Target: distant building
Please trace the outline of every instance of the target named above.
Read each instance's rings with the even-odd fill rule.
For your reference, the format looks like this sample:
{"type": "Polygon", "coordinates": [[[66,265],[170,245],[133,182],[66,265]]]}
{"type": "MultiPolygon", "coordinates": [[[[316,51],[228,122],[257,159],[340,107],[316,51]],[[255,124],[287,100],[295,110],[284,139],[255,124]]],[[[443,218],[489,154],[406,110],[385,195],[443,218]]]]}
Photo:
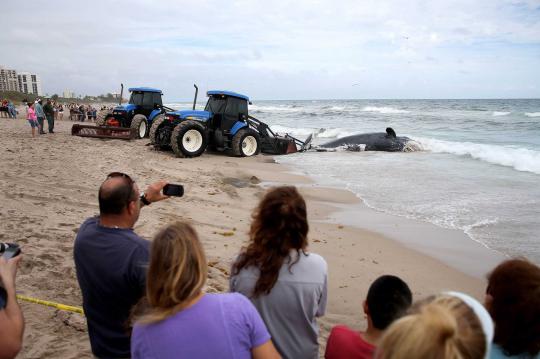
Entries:
{"type": "Polygon", "coordinates": [[[71,90],[67,90],[67,89],[63,91],[63,98],[73,98],[75,97],[73,92],[71,90]]]}
{"type": "Polygon", "coordinates": [[[27,72],[18,72],[18,78],[19,92],[30,94],[33,94],[38,96],[42,96],[41,81],[38,75],[27,72]]]}
{"type": "Polygon", "coordinates": [[[11,69],[7,69],[3,67],[0,66],[0,91],[19,91],[18,80],[17,74],[16,70],[11,69]]]}

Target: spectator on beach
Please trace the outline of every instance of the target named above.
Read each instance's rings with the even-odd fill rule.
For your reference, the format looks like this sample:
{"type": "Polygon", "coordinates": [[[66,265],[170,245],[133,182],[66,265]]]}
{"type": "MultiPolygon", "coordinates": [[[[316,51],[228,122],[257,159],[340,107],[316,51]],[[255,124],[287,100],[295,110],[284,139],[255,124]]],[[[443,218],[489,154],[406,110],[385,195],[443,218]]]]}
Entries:
{"type": "Polygon", "coordinates": [[[36,99],[35,103],[34,108],[39,126],[39,134],[45,134],[44,129],[44,124],[45,114],[42,105],[42,100],[40,99],[36,99]]]}
{"type": "Polygon", "coordinates": [[[305,201],[295,187],[277,187],[268,191],[254,213],[249,235],[250,239],[247,247],[243,248],[233,265],[230,282],[230,291],[243,293],[251,300],[261,315],[271,335],[275,346],[284,358],[318,358],[318,334],[319,330],[316,318],[324,315],[327,301],[327,264],[321,256],[307,251],[308,243],[307,236],[309,228],[305,201]]]}
{"type": "Polygon", "coordinates": [[[4,290],[6,295],[6,299],[5,303],[0,303],[0,358],[15,358],[22,346],[24,327],[24,318],[16,297],[15,282],[18,265],[22,257],[21,255],[6,260],[3,256],[0,256],[0,280],[1,286],[0,290],[4,290]]]}
{"type": "Polygon", "coordinates": [[[30,124],[31,128],[32,137],[35,137],[35,132],[37,127],[39,130],[39,125],[36,114],[34,108],[34,103],[28,103],[27,112],[27,120],[30,124]]]}
{"type": "Polygon", "coordinates": [[[540,358],[540,267],[523,259],[512,259],[504,262],[497,266],[488,277],[485,305],[495,324],[494,343],[491,354],[491,359],[516,358],[540,358]]]}
{"type": "Polygon", "coordinates": [[[375,280],[371,285],[368,291],[366,299],[363,303],[363,310],[367,317],[367,330],[364,332],[356,332],[346,326],[342,325],[335,326],[331,332],[327,343],[325,355],[325,359],[356,358],[372,358],[377,345],[385,330],[390,324],[404,315],[412,303],[412,294],[406,283],[398,277],[390,275],[383,275],[375,280]]]}
{"type": "Polygon", "coordinates": [[[47,99],[46,103],[43,107],[44,112],[47,120],[48,126],[48,132],[50,133],[54,133],[54,109],[50,100],[51,99],[47,99]]]}
{"type": "Polygon", "coordinates": [[[86,114],[85,107],[82,103],[78,108],[78,113],[79,121],[84,122],[86,118],[86,114]]]}
{"type": "Polygon", "coordinates": [[[12,101],[8,101],[8,110],[9,114],[12,119],[16,119],[17,115],[17,111],[12,101]]]}
{"type": "Polygon", "coordinates": [[[481,359],[488,358],[493,337],[493,323],[486,309],[475,299],[465,294],[456,292],[447,292],[415,304],[410,314],[394,322],[385,332],[380,340],[375,355],[375,359],[408,359],[412,358],[421,359],[481,359]]]}
{"type": "Polygon", "coordinates": [[[6,99],[2,99],[4,100],[0,101],[0,116],[3,118],[7,118],[9,117],[8,104],[6,99]]]}
{"type": "Polygon", "coordinates": [[[158,358],[246,358],[264,359],[279,358],[264,323],[254,306],[244,296],[234,293],[205,293],[203,289],[206,283],[208,267],[203,248],[193,227],[185,223],[174,223],[161,230],[155,237],[151,246],[151,257],[147,275],[146,298],[148,307],[134,327],[131,343],[133,359],[158,358]]]}
{"type": "Polygon", "coordinates": [[[56,101],[52,101],[52,103],[54,114],[54,120],[57,121],[58,119],[58,103],[57,105],[56,101]]]}
{"type": "Polygon", "coordinates": [[[77,275],[83,298],[83,306],[87,320],[88,330],[93,354],[99,358],[130,358],[130,332],[128,320],[131,307],[138,302],[145,292],[146,266],[149,260],[149,242],[135,234],[133,227],[138,219],[141,207],[168,198],[160,193],[167,182],[161,181],[150,185],[140,198],[138,186],[128,175],[119,172],[115,172],[108,175],[105,181],[101,184],[98,195],[100,212],[99,216],[89,218],[81,226],[76,237],[74,247],[74,258],[77,275]]]}
{"type": "Polygon", "coordinates": [[[64,109],[62,104],[59,104],[57,108],[58,112],[58,120],[63,120],[63,115],[64,109]]]}

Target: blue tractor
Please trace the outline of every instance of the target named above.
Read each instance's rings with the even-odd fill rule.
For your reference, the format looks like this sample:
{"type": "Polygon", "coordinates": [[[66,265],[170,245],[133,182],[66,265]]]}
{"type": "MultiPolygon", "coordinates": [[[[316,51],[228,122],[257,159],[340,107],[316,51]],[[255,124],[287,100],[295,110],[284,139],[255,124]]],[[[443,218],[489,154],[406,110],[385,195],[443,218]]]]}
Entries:
{"type": "MultiPolygon", "coordinates": [[[[96,120],[96,125],[101,126],[106,126],[110,128],[117,127],[127,129],[131,128],[135,133],[135,138],[143,138],[148,136],[149,130],[153,122],[162,118],[166,111],[174,111],[162,105],[162,91],[158,89],[145,87],[138,87],[136,88],[129,88],[131,95],[128,104],[122,105],[121,103],[112,110],[101,111],[96,120]]],[[[122,89],[121,94],[123,91],[123,84],[122,89]]]]}
{"type": "Polygon", "coordinates": [[[195,110],[198,89],[195,84],[196,92],[192,110],[171,111],[153,122],[149,135],[151,143],[158,149],[172,149],[178,157],[196,157],[201,155],[207,148],[211,150],[231,152],[235,156],[245,157],[257,155],[261,152],[271,154],[285,154],[305,150],[311,138],[303,142],[289,135],[281,136],[276,135],[266,124],[249,115],[248,110],[249,98],[244,95],[229,91],[207,91],[208,100],[204,110],[195,110]]]}

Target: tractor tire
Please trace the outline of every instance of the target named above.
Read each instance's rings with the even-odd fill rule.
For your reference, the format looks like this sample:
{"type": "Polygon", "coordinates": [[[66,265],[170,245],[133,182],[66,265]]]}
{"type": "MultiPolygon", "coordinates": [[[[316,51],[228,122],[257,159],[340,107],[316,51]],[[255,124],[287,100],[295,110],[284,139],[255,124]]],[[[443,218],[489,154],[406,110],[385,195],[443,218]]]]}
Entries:
{"type": "Polygon", "coordinates": [[[173,130],[173,126],[169,123],[168,123],[163,115],[158,115],[153,121],[150,131],[149,135],[150,141],[156,150],[171,150],[171,139],[173,130]]]}
{"type": "Polygon", "coordinates": [[[156,137],[158,130],[158,128],[162,125],[165,120],[165,118],[163,114],[162,114],[155,117],[150,128],[149,137],[151,145],[152,144],[156,144],[156,137]]]}
{"type": "Polygon", "coordinates": [[[254,130],[250,128],[241,128],[236,134],[233,138],[232,143],[232,151],[234,156],[243,157],[247,157],[254,156],[260,153],[260,137],[258,133],[254,130]]]}
{"type": "Polygon", "coordinates": [[[131,122],[131,128],[136,130],[136,137],[137,139],[141,139],[147,136],[148,134],[148,123],[147,119],[144,115],[140,114],[136,114],[133,118],[131,122]]]}
{"type": "Polygon", "coordinates": [[[96,126],[105,126],[106,122],[106,119],[112,115],[109,110],[101,110],[97,115],[96,120],[95,122],[96,126]]]}
{"type": "Polygon", "coordinates": [[[190,120],[186,120],[179,123],[174,129],[171,136],[171,146],[175,154],[179,157],[198,157],[205,151],[208,143],[208,137],[205,128],[198,122],[190,120]]]}

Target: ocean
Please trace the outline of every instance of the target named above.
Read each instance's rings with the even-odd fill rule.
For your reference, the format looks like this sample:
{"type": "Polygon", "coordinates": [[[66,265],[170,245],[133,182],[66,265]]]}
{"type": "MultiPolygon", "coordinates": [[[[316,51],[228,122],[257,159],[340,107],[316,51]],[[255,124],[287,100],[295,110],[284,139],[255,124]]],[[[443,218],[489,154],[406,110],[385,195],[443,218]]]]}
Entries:
{"type": "MultiPolygon", "coordinates": [[[[360,100],[254,101],[250,108],[251,115],[269,124],[272,129],[281,134],[288,133],[302,140],[312,133],[314,145],[353,134],[384,131],[386,127],[392,127],[399,136],[407,136],[421,144],[423,151],[402,153],[370,152],[310,152],[276,157],[278,162],[294,167],[296,171],[306,174],[322,185],[348,189],[353,192],[368,206],[377,211],[428,222],[444,228],[457,229],[466,233],[469,238],[508,256],[525,256],[540,264],[540,99],[510,99],[472,100],[360,100]]],[[[187,104],[173,104],[174,107],[190,108],[187,104]]]]}

